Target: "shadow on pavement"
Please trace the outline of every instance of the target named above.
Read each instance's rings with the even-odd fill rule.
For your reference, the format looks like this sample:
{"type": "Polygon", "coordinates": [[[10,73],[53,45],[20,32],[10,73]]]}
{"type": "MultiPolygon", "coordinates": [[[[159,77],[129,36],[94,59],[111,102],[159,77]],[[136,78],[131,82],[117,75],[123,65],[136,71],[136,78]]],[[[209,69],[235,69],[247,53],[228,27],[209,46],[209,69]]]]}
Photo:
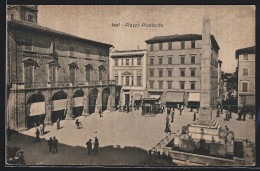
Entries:
{"type": "Polygon", "coordinates": [[[16,146],[21,148],[24,152],[24,158],[27,165],[87,165],[91,166],[95,165],[110,166],[168,166],[174,166],[171,160],[167,158],[155,156],[149,156],[147,151],[139,148],[133,147],[127,147],[121,148],[118,144],[116,147],[112,146],[99,147],[99,155],[93,155],[88,156],[87,149],[79,146],[74,147],[63,144],[58,143],[58,153],[54,154],[48,152],[47,140],[43,139],[39,142],[35,142],[35,137],[32,137],[18,133],[17,135],[12,135],[11,140],[7,141],[7,146],[10,147],[16,146]]]}

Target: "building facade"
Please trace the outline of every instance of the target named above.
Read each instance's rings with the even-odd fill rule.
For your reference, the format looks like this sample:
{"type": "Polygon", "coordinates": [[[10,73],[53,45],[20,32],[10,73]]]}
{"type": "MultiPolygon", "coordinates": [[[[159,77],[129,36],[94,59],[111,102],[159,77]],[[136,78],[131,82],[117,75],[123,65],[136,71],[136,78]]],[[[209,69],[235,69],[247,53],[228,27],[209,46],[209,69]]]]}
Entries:
{"type": "Polygon", "coordinates": [[[100,110],[112,109],[115,104],[115,99],[116,87],[114,81],[109,80],[109,51],[112,45],[82,38],[41,26],[37,22],[37,5],[12,5],[8,6],[7,15],[8,20],[7,25],[7,72],[6,76],[8,100],[7,101],[7,124],[12,129],[20,130],[37,126],[41,123],[45,122],[47,124],[55,122],[58,119],[72,118],[84,114],[96,113],[100,110]]]}
{"type": "Polygon", "coordinates": [[[254,109],[255,105],[255,56],[256,50],[255,46],[250,47],[236,50],[236,58],[238,62],[238,106],[240,107],[244,105],[253,106],[254,109]]]}
{"type": "MultiPolygon", "coordinates": [[[[200,94],[202,82],[201,81],[201,66],[202,52],[203,40],[202,35],[194,34],[176,35],[164,36],[157,36],[146,41],[147,45],[147,86],[148,96],[156,97],[160,98],[163,104],[182,103],[186,105],[190,102],[200,102],[200,94]]],[[[209,57],[210,63],[211,78],[209,78],[211,81],[211,104],[216,105],[218,101],[218,85],[219,81],[218,76],[220,72],[218,68],[220,67],[218,60],[218,55],[219,47],[213,35],[209,36],[210,47],[209,51],[211,56],[209,57]]]]}
{"type": "Polygon", "coordinates": [[[118,100],[118,105],[122,106],[124,105],[128,105],[133,104],[140,105],[141,101],[141,97],[142,98],[145,96],[146,84],[146,50],[130,50],[126,51],[115,51],[110,54],[110,78],[114,80],[116,84],[122,86],[121,92],[118,100]]]}

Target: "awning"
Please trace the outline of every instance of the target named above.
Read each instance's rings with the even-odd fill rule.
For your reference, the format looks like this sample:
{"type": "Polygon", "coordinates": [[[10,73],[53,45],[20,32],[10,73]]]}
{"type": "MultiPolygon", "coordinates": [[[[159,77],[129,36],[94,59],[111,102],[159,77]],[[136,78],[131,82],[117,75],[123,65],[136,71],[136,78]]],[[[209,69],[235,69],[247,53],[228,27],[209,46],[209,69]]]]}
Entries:
{"type": "Polygon", "coordinates": [[[142,95],[134,95],[133,98],[134,102],[136,100],[141,100],[142,95]]]}
{"type": "Polygon", "coordinates": [[[84,101],[83,97],[77,97],[73,98],[73,107],[76,107],[83,106],[83,99],[84,101]]]}
{"type": "Polygon", "coordinates": [[[184,101],[184,93],[182,92],[167,92],[166,97],[166,102],[179,102],[183,103],[184,101]]]}
{"type": "Polygon", "coordinates": [[[66,109],[67,101],[67,99],[62,99],[60,100],[56,100],[52,101],[53,109],[53,111],[63,110],[66,109]]]}
{"type": "Polygon", "coordinates": [[[160,97],[160,95],[150,95],[150,99],[151,98],[159,99],[160,97]]]}
{"type": "Polygon", "coordinates": [[[188,102],[192,102],[190,101],[195,102],[200,102],[200,93],[189,93],[189,95],[188,102]]]}
{"type": "Polygon", "coordinates": [[[27,111],[29,111],[29,116],[33,116],[45,114],[46,113],[45,106],[45,102],[38,102],[36,103],[32,103],[27,105],[27,111]]]}

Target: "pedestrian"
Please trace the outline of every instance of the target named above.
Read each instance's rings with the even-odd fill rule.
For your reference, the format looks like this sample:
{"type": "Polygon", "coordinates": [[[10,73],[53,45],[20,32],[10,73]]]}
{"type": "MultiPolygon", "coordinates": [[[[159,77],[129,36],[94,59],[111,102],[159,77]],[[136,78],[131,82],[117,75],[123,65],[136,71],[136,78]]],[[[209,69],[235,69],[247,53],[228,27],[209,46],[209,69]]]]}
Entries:
{"type": "Polygon", "coordinates": [[[38,128],[36,128],[36,133],[35,131],[36,139],[35,138],[36,142],[39,142],[40,140],[39,135],[40,137],[40,132],[38,128]]]}
{"type": "Polygon", "coordinates": [[[171,108],[169,106],[167,109],[167,115],[169,115],[171,110],[171,108]]]}
{"type": "Polygon", "coordinates": [[[220,117],[220,113],[219,109],[217,109],[217,113],[216,117],[220,117]]]}
{"type": "Polygon", "coordinates": [[[170,121],[169,115],[167,115],[166,118],[166,127],[164,132],[169,133],[167,132],[171,132],[170,127],[169,121],[170,121]]]}
{"type": "Polygon", "coordinates": [[[11,134],[12,134],[10,127],[8,125],[7,132],[7,140],[9,140],[10,142],[11,138],[11,134]]]}
{"type": "Polygon", "coordinates": [[[57,123],[57,130],[60,129],[60,119],[58,117],[57,121],[56,125],[57,123]]]}
{"type": "Polygon", "coordinates": [[[180,115],[182,115],[182,112],[184,108],[183,104],[182,106],[181,104],[179,109],[180,111],[180,115]]]}
{"type": "Polygon", "coordinates": [[[44,134],[43,131],[43,124],[40,124],[39,128],[40,130],[40,135],[42,136],[44,134]]]}
{"type": "Polygon", "coordinates": [[[100,108],[99,112],[99,116],[102,117],[102,110],[100,108]]]}
{"type": "Polygon", "coordinates": [[[53,154],[58,153],[58,141],[54,135],[53,140],[53,151],[52,152],[53,154]]]}
{"type": "Polygon", "coordinates": [[[47,143],[49,150],[50,154],[52,152],[53,140],[51,136],[47,143]]]}
{"type": "Polygon", "coordinates": [[[196,119],[196,116],[197,112],[194,112],[193,117],[193,121],[197,120],[196,119]]]}
{"type": "Polygon", "coordinates": [[[78,120],[78,119],[77,117],[75,124],[76,124],[78,129],[79,129],[80,124],[81,124],[78,120]]]}
{"type": "Polygon", "coordinates": [[[93,149],[93,153],[96,155],[98,155],[98,152],[99,142],[97,138],[98,137],[95,137],[94,148],[93,149]]]}
{"type": "Polygon", "coordinates": [[[89,141],[85,144],[87,145],[88,155],[91,155],[92,147],[92,141],[91,143],[92,140],[90,138],[89,141]]]}
{"type": "Polygon", "coordinates": [[[229,129],[226,124],[225,126],[226,131],[228,134],[229,129]]]}
{"type": "Polygon", "coordinates": [[[171,122],[172,124],[174,120],[174,118],[175,110],[174,107],[171,114],[171,119],[172,117],[171,122]]]}
{"type": "Polygon", "coordinates": [[[42,130],[43,136],[45,133],[45,125],[46,127],[45,123],[42,123],[42,130]]]}
{"type": "Polygon", "coordinates": [[[244,111],[243,114],[243,121],[247,120],[246,119],[246,111],[244,111]]]}

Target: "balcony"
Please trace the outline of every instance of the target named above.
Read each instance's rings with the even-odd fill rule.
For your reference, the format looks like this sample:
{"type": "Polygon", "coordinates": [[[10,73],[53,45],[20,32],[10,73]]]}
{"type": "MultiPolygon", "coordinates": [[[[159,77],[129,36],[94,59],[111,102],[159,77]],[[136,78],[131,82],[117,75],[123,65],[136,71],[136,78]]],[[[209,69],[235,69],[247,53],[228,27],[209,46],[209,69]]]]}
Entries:
{"type": "Polygon", "coordinates": [[[69,87],[73,87],[90,86],[107,85],[115,84],[115,80],[92,80],[88,82],[75,82],[71,83],[65,82],[59,82],[52,84],[54,83],[48,82],[35,82],[28,84],[29,83],[20,82],[12,83],[12,87],[11,88],[12,90],[23,89],[32,89],[49,88],[56,88],[69,87]]]}

